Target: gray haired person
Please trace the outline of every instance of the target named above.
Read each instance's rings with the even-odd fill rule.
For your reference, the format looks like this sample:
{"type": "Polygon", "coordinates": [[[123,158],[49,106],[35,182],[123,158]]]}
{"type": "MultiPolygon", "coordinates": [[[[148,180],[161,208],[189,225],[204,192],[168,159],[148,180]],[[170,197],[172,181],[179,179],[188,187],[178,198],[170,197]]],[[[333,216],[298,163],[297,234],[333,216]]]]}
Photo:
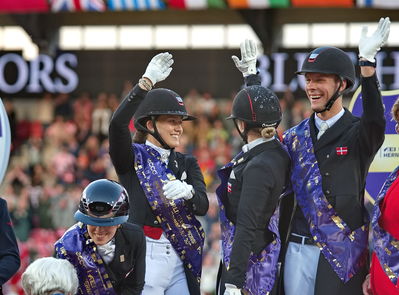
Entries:
{"type": "Polygon", "coordinates": [[[40,258],[31,263],[22,275],[22,287],[27,295],[74,295],[77,291],[79,282],[76,271],[72,264],[68,261],[64,259],[58,259],[51,257],[43,257],[45,258],[40,258]]]}

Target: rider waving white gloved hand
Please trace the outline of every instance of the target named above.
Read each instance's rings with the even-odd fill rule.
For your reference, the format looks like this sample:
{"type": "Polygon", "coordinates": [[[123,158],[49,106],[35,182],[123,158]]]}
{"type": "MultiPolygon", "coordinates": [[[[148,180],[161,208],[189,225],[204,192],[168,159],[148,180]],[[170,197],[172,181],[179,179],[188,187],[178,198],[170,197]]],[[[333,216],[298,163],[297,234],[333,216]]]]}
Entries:
{"type": "Polygon", "coordinates": [[[379,22],[378,26],[375,32],[371,36],[367,37],[368,27],[364,26],[362,29],[361,35],[359,43],[359,57],[367,60],[370,62],[375,63],[375,57],[377,53],[380,49],[383,44],[385,44],[388,38],[390,30],[390,21],[389,17],[381,18],[379,22]]]}
{"type": "Polygon", "coordinates": [[[160,53],[153,57],[147,67],[145,72],[142,77],[148,79],[151,83],[151,88],[158,82],[165,80],[168,77],[172,70],[171,66],[174,62],[172,54],[171,54],[167,52],[163,52],[165,53],[160,53]]]}
{"type": "Polygon", "coordinates": [[[232,58],[234,62],[237,69],[241,71],[244,77],[258,73],[257,72],[256,66],[257,56],[257,48],[255,42],[252,40],[248,40],[249,39],[246,40],[240,44],[241,54],[241,60],[236,56],[232,56],[232,58]]]}

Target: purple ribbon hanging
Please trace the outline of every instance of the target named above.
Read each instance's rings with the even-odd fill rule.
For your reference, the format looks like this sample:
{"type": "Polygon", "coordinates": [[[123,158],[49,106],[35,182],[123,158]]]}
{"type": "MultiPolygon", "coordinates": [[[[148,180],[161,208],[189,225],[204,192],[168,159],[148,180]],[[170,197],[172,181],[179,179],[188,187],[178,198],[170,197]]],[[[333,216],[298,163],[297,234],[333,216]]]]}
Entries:
{"type": "Polygon", "coordinates": [[[185,199],[170,200],[165,197],[162,188],[168,181],[176,179],[171,170],[167,168],[165,163],[162,162],[159,154],[156,150],[145,144],[133,144],[135,159],[134,167],[143,190],[151,207],[168,239],[186,266],[193,274],[196,278],[198,283],[200,282],[202,265],[202,254],[205,235],[201,225],[186,203],[185,199]]]}
{"type": "Polygon", "coordinates": [[[364,225],[352,232],[348,226],[337,214],[322,192],[322,179],[316,158],[314,153],[312,140],[310,135],[309,124],[309,120],[307,119],[285,133],[283,142],[287,147],[292,160],[293,169],[291,175],[291,184],[296,196],[297,201],[310,227],[310,231],[316,244],[339,277],[345,283],[348,281],[365,265],[367,257],[368,230],[368,226],[364,225]]]}
{"type": "Polygon", "coordinates": [[[375,202],[372,218],[372,238],[374,246],[374,251],[377,255],[379,261],[384,271],[392,283],[397,287],[399,272],[399,241],[397,240],[390,234],[379,226],[379,219],[381,215],[380,204],[390,187],[395,181],[397,179],[399,170],[399,165],[389,176],[386,180],[379,193],[376,199],[376,204],[375,202]]]}
{"type": "MultiPolygon", "coordinates": [[[[243,289],[251,295],[267,295],[273,288],[277,271],[277,263],[281,247],[281,243],[278,229],[279,215],[279,207],[277,207],[268,224],[268,229],[275,234],[275,240],[269,244],[258,254],[252,253],[250,256],[247,269],[245,283],[243,289]]],[[[227,270],[230,264],[230,257],[234,240],[235,228],[234,224],[226,218],[225,209],[222,200],[227,198],[227,189],[229,176],[235,162],[234,160],[218,170],[218,174],[221,180],[221,183],[216,191],[220,208],[220,214],[219,214],[221,226],[223,255],[223,261],[227,268],[227,270]]],[[[240,157],[241,153],[234,158],[237,159],[240,157]]]]}
{"type": "Polygon", "coordinates": [[[75,268],[77,272],[79,280],[79,284],[78,295],[116,295],[109,277],[104,265],[104,261],[96,250],[97,247],[88,234],[86,225],[80,222],[79,222],[64,233],[64,235],[55,244],[56,257],[59,258],[68,260],[75,268]]]}

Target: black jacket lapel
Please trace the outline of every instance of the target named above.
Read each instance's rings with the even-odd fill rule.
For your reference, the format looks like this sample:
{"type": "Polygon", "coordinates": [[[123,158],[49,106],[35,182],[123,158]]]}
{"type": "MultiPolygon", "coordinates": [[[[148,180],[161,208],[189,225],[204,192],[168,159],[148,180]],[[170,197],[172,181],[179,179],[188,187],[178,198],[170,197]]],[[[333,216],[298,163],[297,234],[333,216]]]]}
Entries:
{"type": "Polygon", "coordinates": [[[178,172],[182,169],[184,169],[183,164],[185,163],[181,163],[180,159],[177,156],[176,152],[173,150],[172,149],[169,158],[168,167],[173,173],[176,177],[177,178],[179,178],[180,174],[182,174],[178,172]]]}
{"type": "Polygon", "coordinates": [[[337,138],[339,138],[342,134],[346,132],[348,128],[352,125],[352,121],[353,115],[345,108],[345,113],[332,127],[327,129],[323,136],[318,140],[317,139],[315,123],[314,116],[311,117],[310,122],[310,130],[312,138],[314,145],[314,153],[332,142],[335,142],[337,138]]]}

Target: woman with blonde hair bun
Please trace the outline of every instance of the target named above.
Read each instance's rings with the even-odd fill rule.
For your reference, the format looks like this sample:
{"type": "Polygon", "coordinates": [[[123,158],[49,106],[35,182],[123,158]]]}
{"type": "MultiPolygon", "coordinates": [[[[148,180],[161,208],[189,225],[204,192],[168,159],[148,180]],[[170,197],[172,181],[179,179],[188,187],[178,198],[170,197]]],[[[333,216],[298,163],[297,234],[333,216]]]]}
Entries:
{"type": "MultiPolygon", "coordinates": [[[[276,135],[276,130],[281,120],[281,110],[278,98],[270,89],[257,85],[252,85],[244,88],[236,96],[233,102],[231,116],[227,119],[232,119],[238,132],[245,143],[240,153],[230,162],[218,171],[221,181],[217,191],[220,208],[220,217],[222,237],[222,263],[219,271],[220,275],[218,282],[218,294],[230,295],[251,294],[257,295],[268,294],[274,289],[277,271],[277,261],[279,256],[281,243],[278,230],[279,220],[278,208],[280,198],[289,179],[290,159],[276,135]]],[[[241,44],[242,61],[233,56],[237,68],[246,76],[256,77],[256,47],[254,42],[247,40],[241,44]]]]}

